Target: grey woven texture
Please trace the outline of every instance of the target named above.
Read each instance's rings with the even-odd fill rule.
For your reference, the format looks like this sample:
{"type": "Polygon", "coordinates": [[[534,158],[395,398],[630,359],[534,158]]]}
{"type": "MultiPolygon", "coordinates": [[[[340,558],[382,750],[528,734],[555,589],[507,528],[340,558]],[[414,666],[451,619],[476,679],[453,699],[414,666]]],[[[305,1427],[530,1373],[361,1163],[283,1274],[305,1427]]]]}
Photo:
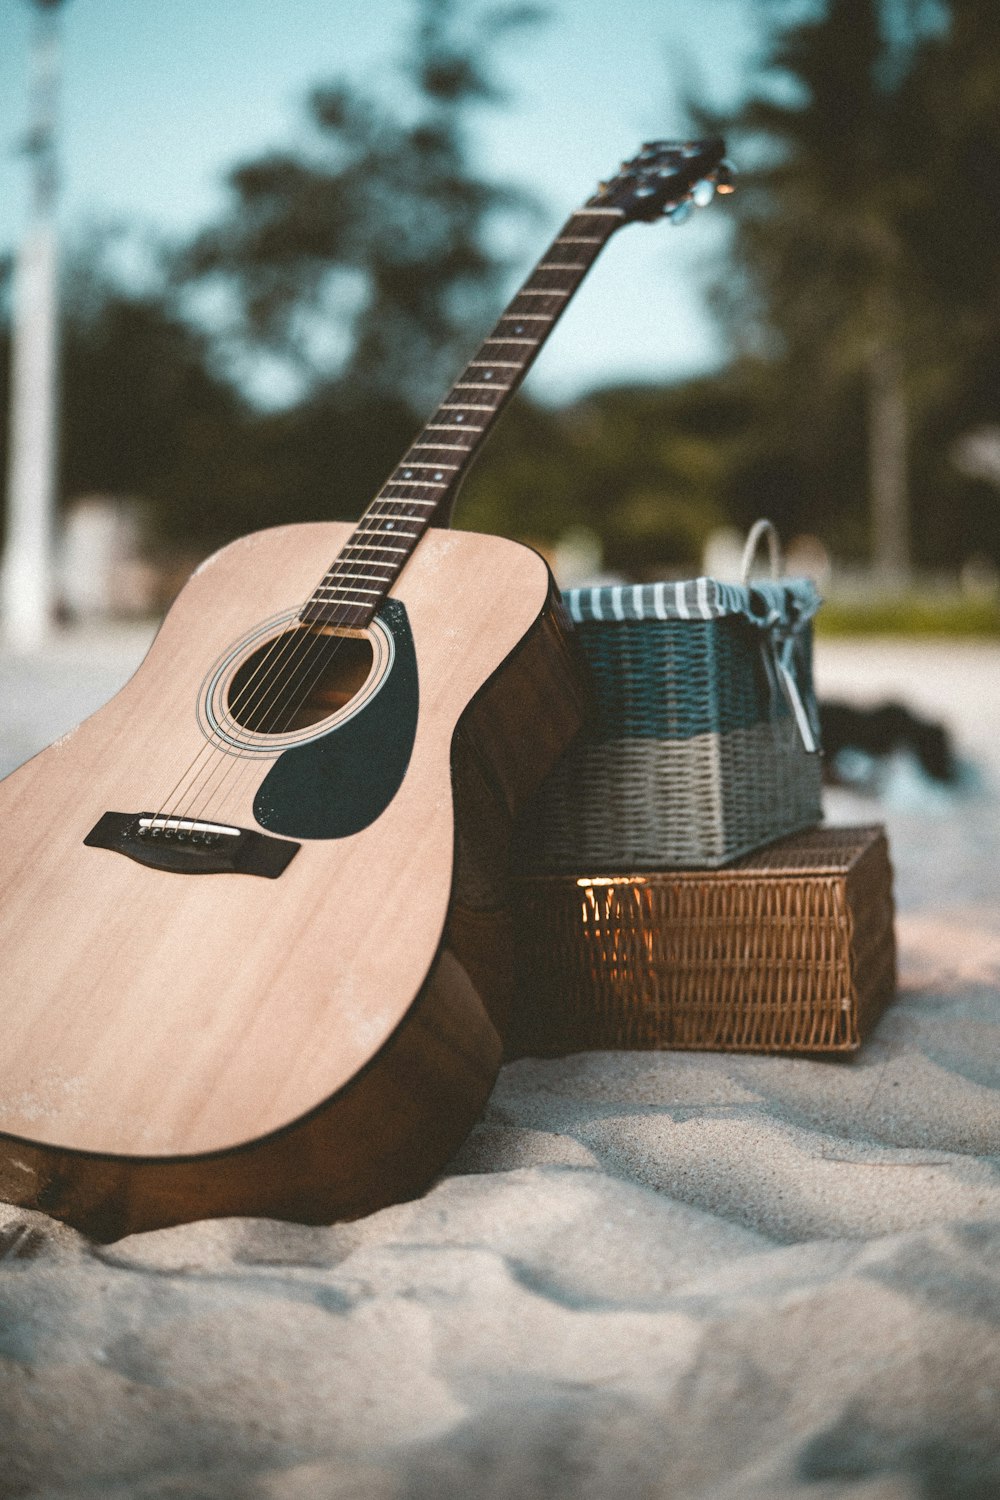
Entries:
{"type": "Polygon", "coordinates": [[[715,868],[785,834],[816,825],[821,820],[820,756],[806,754],[793,721],[784,716],[722,735],[704,734],[681,740],[632,738],[598,744],[578,743],[551,774],[521,827],[522,860],[528,869],[590,873],[613,869],[715,868]]]}

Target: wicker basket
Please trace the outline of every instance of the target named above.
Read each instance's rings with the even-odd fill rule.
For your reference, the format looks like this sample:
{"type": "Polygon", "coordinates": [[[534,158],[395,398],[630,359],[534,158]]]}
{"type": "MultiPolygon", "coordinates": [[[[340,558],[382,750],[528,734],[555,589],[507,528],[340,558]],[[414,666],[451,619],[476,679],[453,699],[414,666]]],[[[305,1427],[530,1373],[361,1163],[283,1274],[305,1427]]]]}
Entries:
{"type": "Polygon", "coordinates": [[[515,882],[515,928],[520,998],[509,1048],[512,1056],[607,1048],[686,1048],[720,1050],[831,1052],[854,1051],[895,992],[892,875],[885,833],[880,827],[815,829],[786,838],[724,870],[598,876],[524,876],[515,882]]]}
{"type": "Polygon", "coordinates": [[[521,858],[532,870],[619,870],[631,868],[717,867],[784,834],[816,824],[821,818],[820,775],[811,656],[811,620],[820,601],[809,580],[780,580],[735,586],[704,578],[685,583],[572,590],[565,596],[595,686],[596,714],[592,726],[551,775],[522,824],[521,858]]]}

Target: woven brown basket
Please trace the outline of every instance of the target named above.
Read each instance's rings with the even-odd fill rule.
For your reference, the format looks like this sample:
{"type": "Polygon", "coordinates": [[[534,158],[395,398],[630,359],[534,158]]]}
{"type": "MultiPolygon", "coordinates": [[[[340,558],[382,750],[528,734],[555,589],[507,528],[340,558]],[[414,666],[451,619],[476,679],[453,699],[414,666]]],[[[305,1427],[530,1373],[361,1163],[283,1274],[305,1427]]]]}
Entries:
{"type": "Polygon", "coordinates": [[[515,882],[515,922],[520,998],[508,1050],[512,1056],[607,1048],[668,1048],[764,1051],[835,1052],[855,1050],[895,992],[892,874],[885,832],[881,827],[815,828],[781,840],[720,870],[659,872],[602,876],[529,875],[515,882]]]}

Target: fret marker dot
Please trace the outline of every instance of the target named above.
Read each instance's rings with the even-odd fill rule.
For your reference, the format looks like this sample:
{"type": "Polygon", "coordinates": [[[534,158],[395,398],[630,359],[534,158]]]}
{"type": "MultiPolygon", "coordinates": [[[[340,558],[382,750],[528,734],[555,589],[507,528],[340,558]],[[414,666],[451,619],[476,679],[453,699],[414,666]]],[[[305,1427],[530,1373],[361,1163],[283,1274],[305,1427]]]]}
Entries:
{"type": "Polygon", "coordinates": [[[407,469],[404,473],[403,477],[407,479],[412,478],[412,472],[414,471],[407,469]]]}
{"type": "Polygon", "coordinates": [[[493,375],[492,370],[488,370],[483,373],[484,380],[488,380],[492,379],[493,375]]]}
{"type": "Polygon", "coordinates": [[[457,413],[455,416],[455,422],[458,423],[462,422],[464,419],[464,415],[461,413],[457,413]]]}
{"type": "Polygon", "coordinates": [[[434,473],[434,480],[439,481],[443,480],[443,473],[440,471],[434,473]]]}
{"type": "Polygon", "coordinates": [[[394,529],[394,522],[387,522],[384,529],[390,531],[394,529]]]}

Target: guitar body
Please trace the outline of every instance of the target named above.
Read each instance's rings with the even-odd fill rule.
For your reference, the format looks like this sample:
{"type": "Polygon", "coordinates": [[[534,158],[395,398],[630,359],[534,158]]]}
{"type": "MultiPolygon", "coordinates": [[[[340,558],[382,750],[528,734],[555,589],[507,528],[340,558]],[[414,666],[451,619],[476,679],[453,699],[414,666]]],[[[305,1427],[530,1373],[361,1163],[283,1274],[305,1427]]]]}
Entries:
{"type": "Polygon", "coordinates": [[[236,541],[202,565],[179,596],[136,676],[102,711],[0,784],[0,933],[4,1021],[0,1068],[0,1199],[51,1213],[100,1240],[206,1216],[257,1214],[321,1223],[359,1215],[420,1192],[449,1158],[482,1110],[500,1065],[512,971],[505,871],[512,819],[582,723],[583,693],[548,570],[537,554],[506,540],[445,530],[464,472],[602,247],[621,224],[681,214],[731,186],[722,140],[648,143],[570,219],[356,524],[281,527],[236,541]],[[333,558],[317,585],[319,559],[333,558]]]}
{"type": "Polygon", "coordinates": [[[484,1106],[500,1063],[510,964],[503,872],[511,817],[579,727],[579,687],[544,562],[532,551],[500,538],[430,529],[366,632],[316,633],[317,644],[347,665],[302,723],[245,708],[295,625],[291,603],[309,595],[319,556],[337,554],[352,528],[323,524],[277,528],[236,541],[203,564],[178,597],[138,673],[106,707],[0,784],[0,950],[3,954],[4,1042],[0,1059],[0,1198],[58,1216],[100,1240],[207,1215],[262,1214],[318,1223],[361,1214],[421,1191],[454,1151],[484,1106]],[[181,777],[195,836],[157,827],[153,816],[181,777]]]}

